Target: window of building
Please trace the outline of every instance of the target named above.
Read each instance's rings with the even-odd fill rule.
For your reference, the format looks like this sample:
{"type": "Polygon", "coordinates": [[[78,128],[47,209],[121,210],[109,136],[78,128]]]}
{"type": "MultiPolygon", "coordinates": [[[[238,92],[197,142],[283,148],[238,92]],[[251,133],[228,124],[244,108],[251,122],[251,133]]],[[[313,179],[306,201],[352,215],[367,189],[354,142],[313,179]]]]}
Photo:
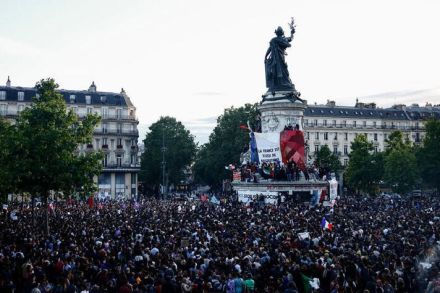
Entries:
{"type": "Polygon", "coordinates": [[[24,92],[20,92],[22,91],[18,92],[18,101],[24,101],[24,92]]]}
{"type": "Polygon", "coordinates": [[[344,166],[347,166],[348,164],[348,159],[344,159],[344,166]]]}
{"type": "Polygon", "coordinates": [[[74,95],[70,95],[70,103],[75,103],[76,100],[76,96],[74,95]]]}
{"type": "Polygon", "coordinates": [[[132,164],[136,164],[136,155],[134,154],[132,154],[130,158],[130,163],[132,164]]]}
{"type": "Polygon", "coordinates": [[[338,134],[336,131],[334,135],[334,140],[337,140],[338,138],[338,134]]]}
{"type": "Polygon", "coordinates": [[[306,132],[306,139],[309,140],[310,138],[310,133],[308,132],[306,132]]]}
{"type": "Polygon", "coordinates": [[[420,133],[418,132],[416,132],[415,137],[415,142],[417,142],[417,143],[421,141],[420,137],[420,133]]]}
{"type": "Polygon", "coordinates": [[[364,135],[368,140],[368,134],[366,133],[364,133],[364,135]]]}
{"type": "Polygon", "coordinates": [[[115,189],[116,195],[117,197],[121,197],[125,195],[125,174],[123,173],[116,173],[115,176],[115,189]]]}
{"type": "Polygon", "coordinates": [[[336,120],[333,120],[332,123],[333,126],[336,127],[336,120]]]}
{"type": "Polygon", "coordinates": [[[386,128],[387,125],[386,122],[382,122],[382,128],[386,128]]]}
{"type": "Polygon", "coordinates": [[[122,125],[123,124],[119,123],[117,125],[117,133],[120,134],[122,133],[122,125]]]}
{"type": "Polygon", "coordinates": [[[93,112],[93,108],[89,107],[87,107],[87,114],[92,114],[93,112]]]}
{"type": "Polygon", "coordinates": [[[378,146],[374,146],[374,152],[377,153],[378,151],[378,146]]]}
{"type": "MultiPolygon", "coordinates": [[[[419,123],[417,122],[415,122],[415,129],[418,129],[419,127],[419,123]]],[[[1,97],[1,93],[0,91],[0,95],[1,97]]]]}
{"type": "Polygon", "coordinates": [[[366,121],[363,121],[363,127],[366,127],[367,123],[366,121]]]}
{"type": "Polygon", "coordinates": [[[120,167],[122,166],[122,155],[120,154],[118,154],[116,158],[117,160],[117,166],[120,167]]]}
{"type": "Polygon", "coordinates": [[[319,132],[316,132],[315,135],[315,139],[318,140],[319,140],[319,132]]]}
{"type": "Polygon", "coordinates": [[[373,127],[376,128],[377,126],[377,124],[375,120],[373,123],[373,127]]]}
{"type": "Polygon", "coordinates": [[[108,161],[108,156],[110,155],[106,154],[105,153],[104,158],[102,163],[104,167],[107,167],[108,161]]]}
{"type": "Polygon", "coordinates": [[[327,126],[327,120],[323,120],[323,126],[327,126]]]}
{"type": "Polygon", "coordinates": [[[391,122],[391,128],[394,129],[395,127],[394,122],[391,122]]]}
{"type": "Polygon", "coordinates": [[[344,119],[342,123],[343,127],[346,127],[347,125],[347,121],[345,120],[344,119]]]}
{"type": "Polygon", "coordinates": [[[101,110],[101,115],[103,119],[108,118],[108,108],[106,107],[102,107],[101,110]]]}
{"type": "Polygon", "coordinates": [[[348,140],[348,133],[344,133],[344,140],[348,140]]]}
{"type": "Polygon", "coordinates": [[[328,132],[324,132],[324,140],[328,140],[328,132]]]}
{"type": "Polygon", "coordinates": [[[17,111],[17,113],[19,113],[24,110],[24,105],[18,105],[17,108],[18,106],[17,111]]]}
{"type": "Polygon", "coordinates": [[[377,133],[374,133],[374,141],[377,141],[377,133]]]}
{"type": "Polygon", "coordinates": [[[107,138],[103,138],[102,141],[103,146],[104,145],[108,145],[107,140],[107,138]]]}
{"type": "Polygon", "coordinates": [[[6,100],[6,91],[0,91],[0,100],[6,100]]]}
{"type": "Polygon", "coordinates": [[[348,155],[348,146],[346,145],[344,145],[344,151],[343,149],[344,155],[348,155]]]}
{"type": "Polygon", "coordinates": [[[100,100],[102,103],[106,103],[106,96],[100,96],[100,100]]]}
{"type": "Polygon", "coordinates": [[[319,152],[319,145],[315,145],[315,154],[319,152]]]}
{"type": "Polygon", "coordinates": [[[103,133],[107,133],[108,127],[107,123],[102,123],[102,131],[103,133]]]}
{"type": "Polygon", "coordinates": [[[338,147],[339,146],[335,145],[333,147],[333,153],[336,154],[338,153],[338,147]]]}
{"type": "Polygon", "coordinates": [[[305,119],[304,122],[305,126],[308,126],[308,119],[305,119]]]}
{"type": "Polygon", "coordinates": [[[388,135],[386,134],[384,134],[384,140],[387,140],[388,139],[388,135]]]}
{"type": "Polygon", "coordinates": [[[116,109],[116,117],[117,119],[121,119],[122,117],[122,109],[116,109]]]}
{"type": "Polygon", "coordinates": [[[118,146],[122,145],[122,139],[120,138],[117,139],[117,144],[118,146]]]}
{"type": "Polygon", "coordinates": [[[0,104],[0,115],[5,116],[7,115],[8,105],[6,104],[0,104]]]}
{"type": "Polygon", "coordinates": [[[357,127],[357,121],[353,121],[353,127],[357,127]]]}
{"type": "Polygon", "coordinates": [[[91,96],[90,95],[86,95],[85,98],[86,104],[91,104],[91,96]]]}
{"type": "Polygon", "coordinates": [[[318,124],[318,120],[316,118],[314,121],[314,126],[317,126],[318,124]]]}
{"type": "Polygon", "coordinates": [[[132,139],[131,142],[131,146],[136,146],[137,145],[137,141],[134,139],[132,139]]]}

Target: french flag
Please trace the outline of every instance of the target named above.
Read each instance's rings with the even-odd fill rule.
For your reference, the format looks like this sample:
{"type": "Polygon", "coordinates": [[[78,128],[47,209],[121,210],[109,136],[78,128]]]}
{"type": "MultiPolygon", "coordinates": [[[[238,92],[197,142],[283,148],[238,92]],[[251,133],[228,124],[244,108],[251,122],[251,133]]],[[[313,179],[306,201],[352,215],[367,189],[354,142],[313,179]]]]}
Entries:
{"type": "Polygon", "coordinates": [[[333,226],[332,223],[328,222],[325,217],[323,217],[321,223],[321,228],[323,229],[327,229],[331,231],[333,226]]]}

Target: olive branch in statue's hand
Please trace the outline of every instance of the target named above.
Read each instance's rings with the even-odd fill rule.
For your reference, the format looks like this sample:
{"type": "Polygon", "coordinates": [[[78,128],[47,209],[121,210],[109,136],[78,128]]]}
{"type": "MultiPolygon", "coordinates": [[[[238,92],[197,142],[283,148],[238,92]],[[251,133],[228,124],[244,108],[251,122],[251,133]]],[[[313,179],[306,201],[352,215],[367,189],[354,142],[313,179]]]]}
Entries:
{"type": "Polygon", "coordinates": [[[295,32],[295,28],[296,26],[294,22],[294,18],[292,16],[291,21],[289,24],[290,29],[291,33],[291,35],[292,37],[295,32]]]}

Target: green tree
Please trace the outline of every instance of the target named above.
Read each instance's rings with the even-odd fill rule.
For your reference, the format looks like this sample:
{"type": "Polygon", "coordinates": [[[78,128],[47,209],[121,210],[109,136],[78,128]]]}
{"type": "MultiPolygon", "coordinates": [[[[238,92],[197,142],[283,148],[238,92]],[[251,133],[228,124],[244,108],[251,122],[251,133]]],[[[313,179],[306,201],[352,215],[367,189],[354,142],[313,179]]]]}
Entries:
{"type": "Polygon", "coordinates": [[[16,191],[18,185],[17,179],[17,175],[15,165],[17,161],[16,158],[17,149],[16,142],[16,134],[15,127],[7,121],[0,118],[0,200],[6,200],[8,194],[16,191]]]}
{"type": "Polygon", "coordinates": [[[428,185],[437,188],[438,191],[440,191],[440,121],[435,119],[429,119],[425,124],[426,134],[423,143],[423,145],[418,153],[420,171],[422,175],[423,181],[428,185]]]}
{"type": "Polygon", "coordinates": [[[332,153],[328,146],[327,145],[323,145],[319,150],[316,155],[316,159],[315,161],[317,165],[317,167],[321,168],[326,173],[331,172],[335,172],[340,171],[342,167],[339,158],[336,154],[332,153]]]}
{"type": "Polygon", "coordinates": [[[184,171],[190,166],[194,159],[197,147],[194,141],[194,138],[181,122],[179,122],[174,118],[166,116],[167,117],[161,117],[158,121],[151,125],[144,141],[145,150],[142,156],[140,177],[147,187],[154,190],[158,190],[159,185],[162,184],[162,156],[164,155],[166,164],[165,168],[167,181],[171,184],[178,184],[185,178],[184,171]],[[164,154],[162,151],[163,144],[166,148],[164,154]]]}
{"type": "Polygon", "coordinates": [[[419,182],[420,177],[415,154],[415,150],[413,149],[409,140],[404,140],[402,131],[395,131],[389,135],[387,142],[387,147],[385,152],[384,177],[386,183],[392,188],[394,192],[405,193],[413,189],[415,185],[419,182]]]}
{"type": "MultiPolygon", "coordinates": [[[[20,159],[17,163],[17,172],[21,178],[21,190],[41,197],[45,203],[47,208],[48,198],[52,192],[57,193],[62,192],[66,195],[75,190],[80,189],[84,192],[94,191],[93,176],[98,175],[101,170],[102,154],[97,152],[78,154],[78,145],[91,142],[94,128],[100,121],[99,116],[90,114],[84,119],[80,119],[72,110],[68,111],[63,96],[56,91],[59,85],[51,78],[39,81],[36,85],[38,96],[34,98],[32,106],[22,111],[17,120],[16,127],[20,150],[20,159]]],[[[46,233],[49,234],[48,215],[46,211],[46,233]]]]}
{"type": "Polygon", "coordinates": [[[251,127],[255,128],[256,124],[257,110],[257,104],[247,104],[238,108],[232,107],[224,110],[224,112],[217,120],[217,125],[210,135],[208,143],[202,146],[198,151],[194,167],[193,166],[196,182],[207,184],[214,188],[220,188],[223,179],[230,178],[230,171],[224,169],[226,165],[233,164],[238,164],[240,160],[240,155],[244,149],[248,147],[249,141],[249,133],[240,128],[240,125],[246,125],[249,120],[251,127]]]}
{"type": "Polygon", "coordinates": [[[345,174],[348,186],[358,191],[373,194],[377,191],[379,183],[383,174],[383,160],[381,154],[373,154],[373,144],[367,140],[367,138],[363,135],[358,135],[351,144],[351,151],[349,157],[350,159],[345,174]]]}

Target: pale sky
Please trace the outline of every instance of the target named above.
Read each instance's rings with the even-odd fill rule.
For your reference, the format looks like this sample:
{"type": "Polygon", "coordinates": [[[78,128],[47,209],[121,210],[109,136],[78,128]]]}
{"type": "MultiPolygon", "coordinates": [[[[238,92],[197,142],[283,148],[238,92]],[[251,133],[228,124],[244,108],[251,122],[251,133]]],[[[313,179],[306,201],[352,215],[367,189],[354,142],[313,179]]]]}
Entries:
{"type": "Polygon", "coordinates": [[[276,27],[281,24],[287,32],[290,17],[294,17],[297,25],[296,34],[286,57],[292,81],[309,104],[324,103],[328,98],[340,105],[353,105],[357,96],[364,102],[374,102],[383,107],[398,103],[440,103],[440,22],[438,1],[372,0],[367,1],[341,0],[305,1],[183,0],[112,1],[108,0],[40,1],[0,0],[0,83],[4,84],[10,74],[13,85],[32,86],[41,78],[52,77],[65,89],[87,89],[93,80],[100,91],[119,92],[123,86],[137,108],[142,140],[148,125],[154,122],[162,115],[174,116],[188,127],[201,143],[206,142],[216,118],[227,107],[259,102],[266,91],[264,77],[264,55],[276,27]]]}

